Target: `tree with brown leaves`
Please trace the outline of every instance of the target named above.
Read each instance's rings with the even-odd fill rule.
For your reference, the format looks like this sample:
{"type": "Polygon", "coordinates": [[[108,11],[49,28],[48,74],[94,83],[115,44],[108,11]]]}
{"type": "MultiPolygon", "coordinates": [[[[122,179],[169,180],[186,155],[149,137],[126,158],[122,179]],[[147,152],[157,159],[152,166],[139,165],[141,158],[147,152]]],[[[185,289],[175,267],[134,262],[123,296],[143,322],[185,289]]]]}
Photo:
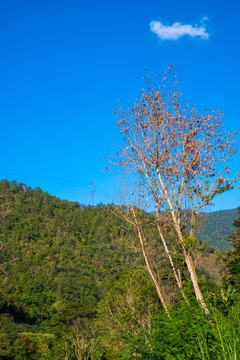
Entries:
{"type": "MultiPolygon", "coordinates": [[[[206,314],[209,313],[198,283],[193,260],[192,245],[195,235],[196,216],[202,208],[211,204],[216,196],[232,188],[236,179],[231,179],[227,163],[237,150],[234,146],[233,134],[225,134],[222,122],[222,115],[217,111],[210,112],[206,110],[202,116],[195,107],[182,106],[180,102],[182,94],[178,92],[176,79],[172,85],[173,68],[169,67],[169,86],[165,88],[164,81],[157,87],[152,87],[147,80],[147,89],[142,91],[141,96],[130,110],[125,111],[119,106],[117,113],[121,115],[117,124],[123,136],[123,149],[117,153],[117,164],[129,169],[137,176],[145,179],[145,189],[141,194],[144,199],[147,207],[156,209],[157,220],[160,237],[162,232],[161,225],[165,222],[170,223],[174,230],[184,257],[197,299],[206,314]]],[[[180,277],[177,285],[181,286],[180,277]]],[[[176,280],[178,275],[175,268],[176,280]]]]}

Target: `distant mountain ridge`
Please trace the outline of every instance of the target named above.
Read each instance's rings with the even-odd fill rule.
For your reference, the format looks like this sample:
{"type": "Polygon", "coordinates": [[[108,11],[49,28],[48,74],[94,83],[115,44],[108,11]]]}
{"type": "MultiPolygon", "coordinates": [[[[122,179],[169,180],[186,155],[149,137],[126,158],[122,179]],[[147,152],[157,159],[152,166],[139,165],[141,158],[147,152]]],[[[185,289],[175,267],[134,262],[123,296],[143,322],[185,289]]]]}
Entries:
{"type": "Polygon", "coordinates": [[[230,248],[230,245],[226,238],[227,238],[234,229],[233,222],[237,219],[238,215],[238,208],[227,210],[222,210],[214,212],[207,213],[203,213],[204,217],[206,216],[203,227],[198,236],[202,240],[206,242],[211,246],[216,248],[220,250],[226,250],[230,248]]]}

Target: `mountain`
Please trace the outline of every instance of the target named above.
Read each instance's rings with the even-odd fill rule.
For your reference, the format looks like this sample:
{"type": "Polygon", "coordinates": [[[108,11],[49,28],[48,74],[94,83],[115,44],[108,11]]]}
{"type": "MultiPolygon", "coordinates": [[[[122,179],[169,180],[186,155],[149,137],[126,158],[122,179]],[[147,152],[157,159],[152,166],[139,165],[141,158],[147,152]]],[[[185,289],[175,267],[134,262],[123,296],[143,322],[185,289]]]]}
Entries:
{"type": "Polygon", "coordinates": [[[32,319],[48,318],[56,313],[64,312],[67,307],[77,305],[82,312],[91,312],[105,292],[107,282],[114,280],[127,268],[133,264],[131,251],[126,251],[122,239],[133,235],[133,230],[128,228],[127,224],[123,227],[120,219],[113,214],[111,205],[106,206],[100,205],[96,207],[80,205],[79,203],[59,199],[44,192],[38,188],[32,189],[24,185],[13,182],[1,181],[0,186],[1,194],[7,194],[5,199],[1,198],[2,204],[10,204],[8,215],[0,227],[0,237],[3,241],[3,248],[0,255],[0,264],[10,262],[1,274],[2,288],[11,298],[22,306],[32,319]]]}
{"type": "Polygon", "coordinates": [[[225,210],[222,210],[214,212],[206,213],[202,213],[199,219],[199,223],[202,223],[202,228],[198,235],[200,239],[201,239],[207,243],[211,246],[216,248],[220,250],[226,250],[230,248],[230,245],[226,238],[234,229],[233,222],[237,219],[238,215],[238,209],[225,210]]]}
{"type": "MultiPolygon", "coordinates": [[[[75,351],[70,348],[66,349],[69,343],[69,330],[74,331],[76,322],[92,320],[95,316],[98,307],[110,292],[115,304],[115,289],[121,281],[134,289],[138,288],[140,299],[139,308],[146,297],[145,288],[150,297],[148,301],[158,306],[155,291],[151,281],[144,270],[144,263],[141,251],[137,247],[137,238],[133,226],[119,218],[116,213],[118,209],[114,204],[91,206],[87,206],[57,198],[45,193],[40,188],[32,189],[24,184],[2,180],[0,184],[0,247],[0,359],[53,359],[68,358],[65,351],[75,351]]],[[[158,247],[149,249],[150,256],[154,256],[155,264],[160,264],[161,281],[167,292],[174,293],[174,281],[169,264],[159,241],[153,214],[141,211],[142,226],[147,239],[158,247]]],[[[213,248],[200,240],[196,242],[194,251],[197,262],[197,273],[202,282],[206,279],[207,286],[214,287],[213,282],[221,283],[220,264],[216,265],[217,257],[213,248]]],[[[203,236],[212,241],[206,232],[207,226],[218,248],[222,228],[221,224],[226,220],[225,233],[230,232],[229,225],[234,214],[222,212],[213,213],[209,216],[202,231],[203,236]]],[[[188,284],[188,277],[183,260],[180,255],[177,259],[184,280],[188,284]]],[[[169,244],[173,238],[169,235],[169,244]]]]}
{"type": "MultiPolygon", "coordinates": [[[[143,265],[142,254],[133,246],[128,246],[136,237],[135,231],[133,227],[119,218],[115,213],[116,207],[111,205],[86,206],[60,199],[43,192],[40,188],[32,189],[23,184],[4,180],[0,182],[0,207],[4,212],[4,206],[10,206],[6,209],[7,215],[0,227],[0,236],[3,245],[0,255],[0,264],[6,264],[0,275],[0,279],[4,293],[8,296],[24,310],[33,321],[52,318],[65,312],[67,308],[77,306],[79,311],[90,314],[98,302],[106,293],[108,284],[115,280],[126,270],[137,265],[143,265]]],[[[219,282],[219,275],[214,272],[214,259],[201,261],[202,257],[214,256],[214,250],[202,242],[198,242],[198,247],[200,271],[206,273],[206,268],[219,282]]],[[[154,215],[143,212],[144,220],[143,224],[146,232],[152,238],[157,237],[157,229],[151,225],[154,221],[154,215]]],[[[160,246],[158,253],[158,263],[165,255],[160,246]]],[[[210,223],[214,224],[211,217],[210,223]]],[[[168,265],[168,261],[162,262],[168,265]]]]}

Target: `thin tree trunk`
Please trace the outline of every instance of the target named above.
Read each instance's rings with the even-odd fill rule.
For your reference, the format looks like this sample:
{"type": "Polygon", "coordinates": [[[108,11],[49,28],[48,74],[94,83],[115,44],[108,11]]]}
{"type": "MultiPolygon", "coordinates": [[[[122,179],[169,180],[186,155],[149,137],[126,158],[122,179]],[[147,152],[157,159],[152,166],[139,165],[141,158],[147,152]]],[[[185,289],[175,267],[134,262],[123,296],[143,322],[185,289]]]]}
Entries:
{"type": "Polygon", "coordinates": [[[205,302],[203,298],[203,296],[199,287],[195,270],[190,254],[187,251],[185,247],[183,236],[180,227],[180,223],[179,219],[176,218],[176,213],[175,215],[173,204],[172,204],[165,186],[163,183],[159,170],[160,169],[157,169],[158,177],[167,201],[170,208],[170,210],[174,225],[176,231],[179,239],[179,241],[182,247],[186,265],[187,265],[188,270],[194,289],[197,301],[199,302],[203,310],[207,315],[210,313],[205,302]]]}
{"type": "Polygon", "coordinates": [[[170,314],[166,304],[162,293],[160,289],[160,287],[150,266],[147,255],[145,250],[144,243],[144,239],[142,234],[140,225],[137,218],[134,207],[132,207],[132,212],[134,217],[136,228],[137,226],[138,235],[140,242],[144,259],[146,264],[147,270],[153,282],[160,300],[163,306],[163,307],[167,314],[170,319],[170,314]]]}
{"type": "Polygon", "coordinates": [[[189,255],[184,246],[183,251],[184,255],[186,264],[189,272],[190,273],[191,281],[192,281],[196,296],[196,297],[205,313],[206,315],[210,314],[210,313],[204,300],[200,289],[199,286],[197,279],[195,268],[193,264],[191,256],[189,255]]]}
{"type": "Polygon", "coordinates": [[[185,247],[183,236],[181,232],[180,228],[175,216],[174,217],[175,221],[174,222],[177,233],[182,247],[186,265],[187,265],[188,270],[194,289],[197,301],[199,302],[202,308],[207,315],[210,313],[204,300],[203,297],[201,290],[200,290],[196,274],[195,268],[193,264],[191,256],[188,252],[185,247]]]}
{"type": "Polygon", "coordinates": [[[174,275],[178,286],[183,297],[187,304],[189,304],[189,303],[185,294],[183,290],[181,280],[177,273],[177,270],[173,262],[173,261],[172,257],[165,240],[159,223],[159,214],[157,210],[156,209],[157,225],[158,231],[162,242],[166,253],[169,259],[174,275]]]}

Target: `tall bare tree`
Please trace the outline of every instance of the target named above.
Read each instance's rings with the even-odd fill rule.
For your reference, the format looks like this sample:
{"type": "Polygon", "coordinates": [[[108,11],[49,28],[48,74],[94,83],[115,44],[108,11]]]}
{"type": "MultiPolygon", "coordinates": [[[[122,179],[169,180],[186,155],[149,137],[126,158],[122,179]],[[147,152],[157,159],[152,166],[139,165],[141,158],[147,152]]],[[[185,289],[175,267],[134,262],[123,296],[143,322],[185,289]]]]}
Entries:
{"type": "MultiPolygon", "coordinates": [[[[123,149],[116,154],[120,165],[129,168],[135,173],[146,179],[146,188],[142,195],[149,198],[147,206],[155,206],[159,220],[159,216],[170,222],[177,236],[193,286],[196,298],[207,315],[209,313],[197,280],[192,254],[191,246],[194,241],[196,216],[203,207],[211,204],[216,195],[232,188],[233,184],[236,180],[229,177],[229,171],[227,163],[237,150],[234,146],[233,134],[225,134],[222,123],[222,115],[217,111],[208,112],[207,109],[202,116],[194,107],[182,106],[180,102],[181,96],[177,88],[177,81],[172,79],[175,75],[171,66],[169,72],[169,85],[165,87],[165,80],[157,87],[152,87],[147,80],[147,89],[142,91],[141,96],[130,110],[125,111],[119,106],[117,113],[121,115],[117,124],[123,135],[123,149]]],[[[157,221],[160,228],[162,221],[157,221]]]]}

